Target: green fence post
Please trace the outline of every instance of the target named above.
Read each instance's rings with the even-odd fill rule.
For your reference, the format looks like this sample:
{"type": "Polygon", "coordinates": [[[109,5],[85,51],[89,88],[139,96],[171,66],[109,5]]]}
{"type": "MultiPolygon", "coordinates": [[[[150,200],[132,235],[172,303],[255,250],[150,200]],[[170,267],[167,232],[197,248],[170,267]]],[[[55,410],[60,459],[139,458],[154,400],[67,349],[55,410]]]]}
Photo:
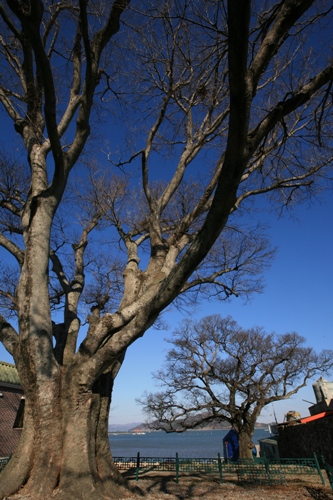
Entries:
{"type": "Polygon", "coordinates": [[[223,481],[222,476],[222,463],[220,453],[218,453],[218,466],[220,479],[220,483],[221,485],[223,481]]]}
{"type": "Polygon", "coordinates": [[[179,464],[178,451],[176,454],[176,482],[178,485],[179,475],[179,464]]]}
{"type": "Polygon", "coordinates": [[[269,467],[269,460],[266,455],[267,454],[264,454],[264,458],[265,468],[269,484],[271,484],[271,477],[269,467]]]}
{"type": "Polygon", "coordinates": [[[140,460],[140,452],[138,452],[137,455],[136,473],[136,481],[138,481],[139,477],[140,460]]]}
{"type": "Polygon", "coordinates": [[[328,478],[328,480],[332,490],[333,492],[333,487],[332,478],[328,464],[327,464],[323,454],[321,454],[321,461],[323,468],[324,468],[328,478]]]}
{"type": "Polygon", "coordinates": [[[321,479],[322,484],[325,485],[325,483],[321,470],[318,459],[316,455],[316,453],[314,453],[314,458],[316,465],[317,470],[319,475],[321,479]]]}

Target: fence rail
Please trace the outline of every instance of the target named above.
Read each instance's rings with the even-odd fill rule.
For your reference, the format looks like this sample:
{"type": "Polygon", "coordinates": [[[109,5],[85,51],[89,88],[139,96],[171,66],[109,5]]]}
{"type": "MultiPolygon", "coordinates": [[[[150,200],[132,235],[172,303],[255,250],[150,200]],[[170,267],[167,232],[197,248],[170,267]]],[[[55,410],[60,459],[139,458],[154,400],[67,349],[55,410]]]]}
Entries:
{"type": "MultiPolygon", "coordinates": [[[[280,484],[285,482],[287,475],[318,475],[323,485],[325,484],[318,460],[315,454],[313,458],[287,458],[273,459],[265,457],[250,459],[240,459],[236,462],[222,460],[219,453],[217,458],[179,458],[177,452],[175,458],[141,457],[139,452],[136,457],[127,458],[123,457],[115,457],[114,461],[119,470],[134,470],[137,481],[142,473],[163,471],[174,472],[178,483],[180,473],[213,473],[218,474],[221,484],[225,478],[235,478],[239,481],[256,482],[263,484],[280,484]]],[[[332,468],[332,480],[333,478],[333,466],[332,468]]]]}

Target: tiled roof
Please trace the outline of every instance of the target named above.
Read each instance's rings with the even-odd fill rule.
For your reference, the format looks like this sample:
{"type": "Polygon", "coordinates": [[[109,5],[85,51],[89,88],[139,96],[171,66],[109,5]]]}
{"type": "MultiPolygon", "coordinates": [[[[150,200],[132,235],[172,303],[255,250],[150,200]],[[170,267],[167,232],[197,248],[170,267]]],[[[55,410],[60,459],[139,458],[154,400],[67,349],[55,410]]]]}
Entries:
{"type": "Polygon", "coordinates": [[[13,392],[12,389],[6,388],[1,390],[2,396],[0,399],[0,430],[1,428],[0,437],[0,457],[7,457],[16,450],[21,433],[21,429],[14,429],[13,427],[23,392],[13,392]]]}
{"type": "Polygon", "coordinates": [[[20,382],[17,370],[14,364],[9,363],[1,361],[0,362],[0,382],[10,383],[13,384],[20,385],[20,382]]]}

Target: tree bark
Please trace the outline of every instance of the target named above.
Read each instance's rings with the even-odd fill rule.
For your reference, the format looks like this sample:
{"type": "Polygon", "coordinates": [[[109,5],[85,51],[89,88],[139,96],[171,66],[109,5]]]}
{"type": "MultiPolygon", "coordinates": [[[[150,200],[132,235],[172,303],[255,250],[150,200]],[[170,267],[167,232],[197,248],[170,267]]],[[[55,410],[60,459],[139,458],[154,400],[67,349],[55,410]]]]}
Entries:
{"type": "Polygon", "coordinates": [[[20,490],[20,495],[28,495],[35,500],[47,500],[53,498],[64,500],[102,500],[124,497],[128,492],[126,482],[118,471],[112,460],[107,431],[107,420],[113,381],[111,372],[102,376],[92,389],[82,386],[77,377],[70,380],[67,373],[63,369],[58,380],[52,380],[54,388],[43,389],[43,397],[35,397],[32,405],[30,393],[26,395],[24,427],[18,448],[1,475],[0,498],[4,498],[20,490]],[[61,385],[62,391],[58,391],[61,385]]]}
{"type": "Polygon", "coordinates": [[[239,458],[252,458],[252,454],[253,446],[252,439],[254,432],[254,430],[247,426],[243,427],[242,427],[238,433],[239,449],[239,458]]]}

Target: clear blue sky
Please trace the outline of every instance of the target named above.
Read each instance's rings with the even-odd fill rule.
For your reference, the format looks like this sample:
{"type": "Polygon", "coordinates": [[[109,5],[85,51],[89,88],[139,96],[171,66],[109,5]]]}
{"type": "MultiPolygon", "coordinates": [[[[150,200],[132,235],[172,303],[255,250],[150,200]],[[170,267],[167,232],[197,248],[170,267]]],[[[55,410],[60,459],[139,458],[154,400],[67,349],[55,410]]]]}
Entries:
{"type": "MultiPolygon", "coordinates": [[[[199,306],[192,317],[199,318],[211,314],[231,315],[242,326],[246,328],[256,325],[262,326],[269,332],[283,333],[289,331],[295,331],[306,338],[309,345],[319,350],[323,348],[333,348],[333,264],[333,193],[329,192],[323,198],[321,204],[315,202],[310,209],[304,205],[295,210],[293,220],[287,214],[282,218],[267,215],[267,221],[271,227],[270,231],[272,244],[278,247],[278,253],[269,271],[265,273],[266,286],[263,294],[254,296],[251,302],[246,304],[240,299],[233,299],[227,303],[206,302],[199,306]]],[[[135,402],[135,398],[140,397],[144,391],[153,391],[155,387],[151,373],[161,368],[168,346],[163,339],[170,335],[173,329],[185,316],[174,310],[165,314],[165,319],[170,327],[168,331],[155,331],[151,329],[128,350],[125,361],[115,384],[112,408],[110,418],[111,423],[123,423],[145,421],[141,409],[135,402]]],[[[297,410],[303,415],[307,415],[309,404],[301,400],[315,401],[311,383],[290,400],[276,403],[274,408],[279,421],[283,420],[284,414],[290,410],[297,410]]],[[[7,128],[7,120],[2,112],[0,116],[3,127],[2,141],[11,141],[12,124],[7,128]]],[[[0,359],[11,362],[12,358],[0,344],[0,359]]],[[[272,421],[272,407],[263,412],[261,421],[272,421]]],[[[0,252],[0,259],[4,257],[4,252],[0,252]]],[[[333,380],[333,374],[327,378],[333,380]]]]}
{"type": "MultiPolygon", "coordinates": [[[[211,314],[231,315],[242,327],[262,326],[269,332],[283,333],[289,331],[296,331],[307,339],[308,344],[319,350],[326,348],[333,348],[333,264],[333,193],[327,193],[320,204],[316,202],[309,208],[303,205],[295,211],[292,219],[287,214],[281,218],[270,215],[266,219],[270,223],[272,244],[278,246],[278,253],[270,269],[265,275],[266,286],[263,294],[254,296],[251,302],[246,304],[240,299],[233,299],[227,303],[206,302],[198,306],[192,317],[199,318],[211,314]]],[[[151,329],[140,339],[128,349],[125,361],[115,383],[110,423],[144,422],[145,418],[135,400],[145,391],[157,390],[151,373],[158,370],[163,362],[168,345],[164,339],[170,335],[173,329],[185,316],[174,310],[166,313],[164,317],[169,326],[169,331],[156,331],[151,329]]],[[[290,410],[297,410],[303,415],[308,415],[308,403],[301,400],[314,401],[312,382],[290,400],[278,402],[274,406],[278,420],[282,421],[286,412],[290,410]]],[[[263,413],[260,420],[268,422],[273,418],[272,408],[268,407],[263,413]]],[[[12,359],[0,343],[0,360],[12,362],[12,359]]],[[[327,377],[333,381],[333,375],[327,377]]]]}
{"type": "MultiPolygon", "coordinates": [[[[270,222],[272,243],[278,247],[278,253],[270,269],[265,275],[266,286],[263,294],[254,296],[251,302],[246,304],[239,299],[233,299],[228,303],[202,303],[193,316],[197,318],[211,314],[231,315],[242,327],[262,326],[269,332],[283,333],[289,331],[295,331],[306,338],[308,345],[320,350],[324,348],[333,348],[333,197],[333,193],[328,193],[321,204],[315,203],[309,208],[303,205],[295,211],[292,218],[287,215],[281,218],[271,216],[266,220],[270,222]]],[[[155,331],[151,329],[129,349],[121,371],[116,381],[110,418],[111,423],[123,423],[145,421],[140,408],[134,401],[145,391],[156,390],[151,374],[161,367],[168,345],[163,339],[171,334],[172,330],[184,316],[176,311],[165,313],[165,319],[170,327],[169,331],[155,331]]],[[[282,421],[286,412],[290,410],[299,411],[302,415],[308,415],[309,404],[301,400],[315,401],[311,383],[290,400],[277,402],[274,407],[278,420],[282,421]]],[[[261,420],[267,422],[273,419],[271,405],[263,411],[261,420]]]]}

